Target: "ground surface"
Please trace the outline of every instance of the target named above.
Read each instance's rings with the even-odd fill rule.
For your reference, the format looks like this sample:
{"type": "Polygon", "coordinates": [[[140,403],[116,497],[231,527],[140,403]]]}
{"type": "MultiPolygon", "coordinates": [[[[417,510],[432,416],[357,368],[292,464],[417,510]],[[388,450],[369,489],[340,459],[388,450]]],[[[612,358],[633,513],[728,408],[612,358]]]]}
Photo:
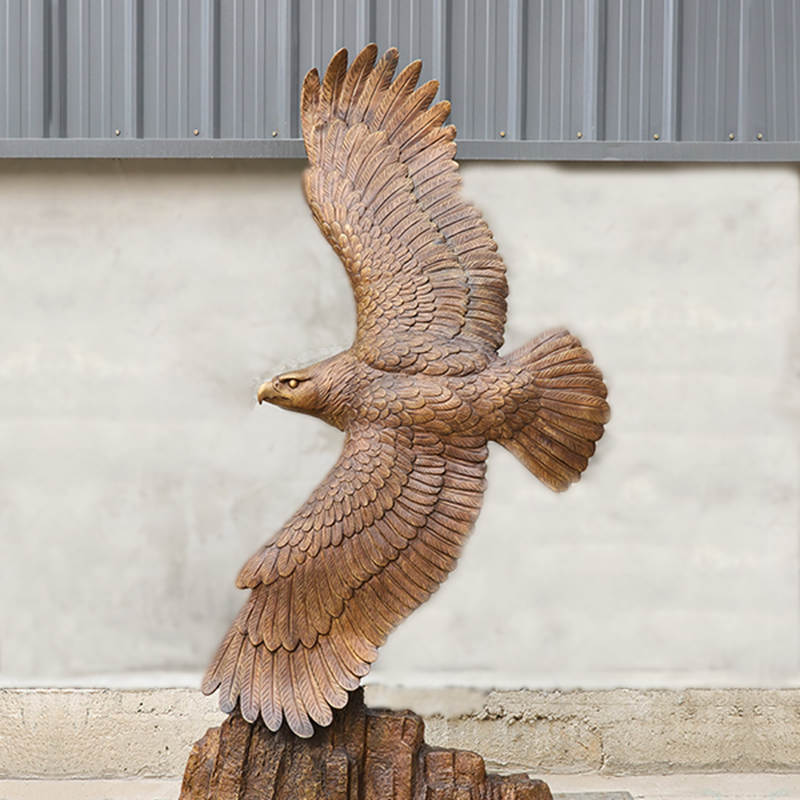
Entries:
{"type": "MultiPolygon", "coordinates": [[[[549,782],[557,800],[634,800],[800,800],[800,774],[719,774],[715,775],[686,775],[611,777],[591,775],[540,776],[549,782]]],[[[174,800],[179,793],[180,781],[174,780],[68,781],[0,781],[0,800],[114,800],[174,800]]]]}

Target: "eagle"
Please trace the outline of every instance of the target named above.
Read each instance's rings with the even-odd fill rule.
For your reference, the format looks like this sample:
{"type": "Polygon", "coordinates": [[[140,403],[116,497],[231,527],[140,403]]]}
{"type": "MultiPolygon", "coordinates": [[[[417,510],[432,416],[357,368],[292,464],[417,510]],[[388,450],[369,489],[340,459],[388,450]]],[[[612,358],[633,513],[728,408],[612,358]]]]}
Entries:
{"type": "Polygon", "coordinates": [[[434,80],[417,87],[422,62],[414,61],[395,76],[399,53],[392,47],[378,61],[376,44],[369,44],[349,63],[345,48],[335,53],[321,81],[315,68],[303,80],[300,110],[308,165],[303,178],[304,193],[316,223],[344,265],[355,297],[357,328],[352,347],[315,365],[281,374],[259,387],[257,400],[318,417],[345,433],[344,447],[334,467],[284,527],[243,565],[236,584],[251,594],[218,649],[202,681],[205,694],[220,690],[220,708],[228,714],[237,708],[251,724],[261,717],[269,730],[277,732],[284,720],[298,737],[311,737],[315,724],[326,727],[369,670],[389,632],[430,596],[452,571],[482,505],[489,440],[502,444],[551,490],[563,491],[580,478],[609,418],[606,387],[589,351],[565,328],[547,331],[512,353],[500,356],[506,317],[507,284],[504,264],[482,214],[461,197],[454,126],[446,124],[450,102],[432,104],[439,85],[434,80]]]}

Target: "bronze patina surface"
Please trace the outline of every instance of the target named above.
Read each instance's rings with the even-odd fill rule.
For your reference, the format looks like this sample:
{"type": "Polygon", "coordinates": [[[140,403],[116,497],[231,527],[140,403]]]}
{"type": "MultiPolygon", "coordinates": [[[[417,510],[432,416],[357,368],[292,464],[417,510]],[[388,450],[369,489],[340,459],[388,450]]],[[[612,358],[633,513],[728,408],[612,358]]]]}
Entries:
{"type": "Polygon", "coordinates": [[[416,89],[421,63],[412,63],[393,78],[399,55],[392,48],[376,64],[377,48],[370,44],[347,69],[347,51],[335,54],[321,83],[315,69],[304,78],[301,105],[303,134],[310,165],[304,176],[304,190],[314,218],[345,266],[357,303],[357,331],[352,348],[318,364],[278,376],[260,388],[257,399],[322,418],[347,434],[338,462],[298,512],[242,568],[236,585],[251,592],[206,673],[203,692],[220,691],[221,708],[254,723],[260,717],[268,730],[277,731],[284,720],[299,737],[312,737],[316,725],[327,726],[366,674],[390,631],[433,593],[452,570],[481,506],[488,441],[500,442],[552,490],[563,491],[581,476],[609,417],[606,388],[588,350],[565,329],[548,331],[509,355],[498,355],[505,323],[507,286],[504,265],[481,213],[461,198],[454,127],[443,125],[451,107],[447,101],[430,106],[439,86],[433,80],[416,89]]]}

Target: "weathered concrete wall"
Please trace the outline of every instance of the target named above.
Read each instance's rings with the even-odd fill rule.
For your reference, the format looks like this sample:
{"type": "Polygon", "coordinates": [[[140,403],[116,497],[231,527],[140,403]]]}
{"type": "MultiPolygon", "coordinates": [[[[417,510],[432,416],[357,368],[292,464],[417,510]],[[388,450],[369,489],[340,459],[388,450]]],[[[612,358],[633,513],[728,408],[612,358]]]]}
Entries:
{"type": "MultiPolygon", "coordinates": [[[[368,705],[413,709],[426,719],[426,741],[433,745],[478,750],[493,768],[541,773],[658,774],[702,772],[800,772],[800,690],[648,690],[546,691],[406,690],[370,685],[366,691],[368,705]]],[[[193,742],[224,718],[216,709],[215,701],[187,688],[143,691],[81,690],[20,690],[0,690],[0,778],[71,778],[180,777],[193,742]]]]}
{"type": "MultiPolygon", "coordinates": [[[[796,169],[783,167],[673,167],[614,165],[470,164],[464,170],[466,194],[484,209],[508,264],[511,290],[508,347],[519,345],[545,326],[565,322],[584,338],[608,377],[614,417],[585,480],[563,496],[551,495],[499,446],[492,451],[485,507],[458,571],[437,596],[391,638],[375,670],[382,680],[524,686],[793,683],[798,678],[798,574],[800,355],[797,345],[800,183],[796,169]]],[[[261,378],[347,347],[354,325],[347,278],[310,218],[299,189],[300,163],[17,163],[0,164],[0,538],[0,673],[42,682],[67,676],[158,669],[201,670],[244,597],[231,584],[240,564],[299,504],[337,456],[341,435],[313,419],[255,405],[254,392],[261,378]]],[[[586,758],[598,756],[590,736],[586,758]]]]}

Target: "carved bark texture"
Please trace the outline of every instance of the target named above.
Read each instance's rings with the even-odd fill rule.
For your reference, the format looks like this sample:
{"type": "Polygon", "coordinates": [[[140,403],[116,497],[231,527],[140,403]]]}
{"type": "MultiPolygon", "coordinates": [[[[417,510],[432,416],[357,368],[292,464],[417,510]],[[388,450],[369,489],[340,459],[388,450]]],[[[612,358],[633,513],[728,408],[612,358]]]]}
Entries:
{"type": "Polygon", "coordinates": [[[413,712],[366,709],[361,690],[354,693],[345,709],[335,712],[331,726],[316,730],[311,739],[300,739],[284,725],[276,734],[269,731],[261,719],[252,724],[243,719],[237,707],[220,727],[210,729],[194,746],[186,767],[180,800],[388,800],[553,800],[546,784],[523,775],[502,776],[487,775],[483,759],[476,753],[429,747],[424,743],[424,723],[413,712]]]}

